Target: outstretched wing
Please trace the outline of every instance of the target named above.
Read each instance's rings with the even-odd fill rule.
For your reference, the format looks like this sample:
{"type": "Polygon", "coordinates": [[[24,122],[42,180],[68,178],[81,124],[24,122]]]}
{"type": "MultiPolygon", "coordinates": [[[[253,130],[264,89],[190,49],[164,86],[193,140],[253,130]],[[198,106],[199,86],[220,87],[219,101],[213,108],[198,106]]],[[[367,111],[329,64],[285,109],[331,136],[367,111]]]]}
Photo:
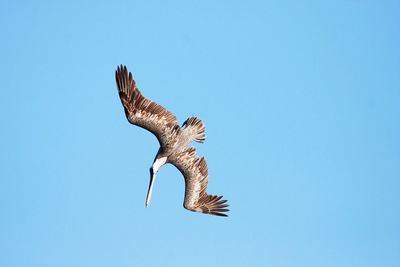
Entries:
{"type": "Polygon", "coordinates": [[[230,210],[228,208],[227,200],[222,200],[223,196],[209,195],[207,194],[208,176],[208,168],[204,157],[201,158],[197,157],[195,148],[191,147],[186,150],[169,158],[169,163],[171,163],[177,167],[183,175],[185,180],[185,190],[184,207],[189,210],[209,214],[220,216],[228,216],[224,213],[230,210]]]}
{"type": "Polygon", "coordinates": [[[120,65],[116,71],[116,81],[121,101],[125,111],[126,116],[129,122],[133,124],[141,127],[153,133],[157,138],[161,146],[165,146],[168,142],[168,139],[171,134],[178,132],[180,128],[175,116],[160,105],[150,100],[143,97],[136,85],[135,81],[132,76],[131,72],[128,73],[126,66],[120,65]]]}

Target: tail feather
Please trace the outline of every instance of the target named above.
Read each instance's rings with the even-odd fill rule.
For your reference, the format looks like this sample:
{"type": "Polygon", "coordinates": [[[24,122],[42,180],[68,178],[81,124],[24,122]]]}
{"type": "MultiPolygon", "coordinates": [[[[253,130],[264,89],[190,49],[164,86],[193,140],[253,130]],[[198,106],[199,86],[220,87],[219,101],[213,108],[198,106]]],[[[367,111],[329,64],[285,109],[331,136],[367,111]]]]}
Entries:
{"type": "Polygon", "coordinates": [[[205,133],[205,127],[203,123],[199,118],[195,117],[189,117],[183,124],[183,125],[185,128],[185,129],[189,130],[190,135],[194,141],[201,143],[203,143],[204,142],[206,138],[205,133]]]}

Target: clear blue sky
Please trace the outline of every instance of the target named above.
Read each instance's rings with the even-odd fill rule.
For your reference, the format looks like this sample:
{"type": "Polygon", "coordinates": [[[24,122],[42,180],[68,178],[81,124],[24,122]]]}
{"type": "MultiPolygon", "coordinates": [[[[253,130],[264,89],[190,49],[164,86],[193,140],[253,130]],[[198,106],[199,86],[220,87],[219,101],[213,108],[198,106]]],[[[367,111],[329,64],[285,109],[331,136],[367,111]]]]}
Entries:
{"type": "Polygon", "coordinates": [[[0,266],[14,267],[47,266],[228,266],[337,267],[400,266],[400,3],[396,1],[209,1],[94,1],[2,1],[0,5],[1,136],[0,143],[0,266]],[[183,209],[184,182],[180,173],[170,164],[159,171],[150,208],[144,206],[151,164],[159,145],[152,135],[126,122],[115,84],[114,69],[122,62],[132,71],[143,94],[168,108],[182,123],[189,115],[197,115],[205,122],[208,138],[204,144],[197,146],[199,153],[207,157],[209,168],[209,193],[225,195],[231,205],[230,218],[220,218],[189,212],[183,209]]]}

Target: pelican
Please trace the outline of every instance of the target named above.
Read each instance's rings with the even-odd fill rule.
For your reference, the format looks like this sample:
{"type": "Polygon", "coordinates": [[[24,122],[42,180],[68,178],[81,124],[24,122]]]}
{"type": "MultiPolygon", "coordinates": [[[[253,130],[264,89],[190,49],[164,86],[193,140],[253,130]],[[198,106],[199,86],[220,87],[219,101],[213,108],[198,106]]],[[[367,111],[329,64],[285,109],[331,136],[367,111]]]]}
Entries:
{"type": "Polygon", "coordinates": [[[205,127],[202,121],[196,117],[189,117],[180,128],[176,118],[173,114],[160,105],[144,97],[139,90],[132,75],[124,65],[119,65],[116,71],[116,82],[119,94],[127,119],[130,123],[146,129],[155,135],[158,140],[160,147],[156,155],[150,170],[150,180],[146,200],[146,207],[148,207],[151,200],[154,182],[160,167],[168,163],[172,164],[184,175],[185,185],[184,208],[191,211],[220,216],[227,216],[228,208],[227,200],[223,200],[221,196],[211,195],[207,194],[208,178],[208,169],[206,161],[204,157],[199,158],[194,147],[189,146],[192,141],[203,143],[205,139],[205,127]]]}

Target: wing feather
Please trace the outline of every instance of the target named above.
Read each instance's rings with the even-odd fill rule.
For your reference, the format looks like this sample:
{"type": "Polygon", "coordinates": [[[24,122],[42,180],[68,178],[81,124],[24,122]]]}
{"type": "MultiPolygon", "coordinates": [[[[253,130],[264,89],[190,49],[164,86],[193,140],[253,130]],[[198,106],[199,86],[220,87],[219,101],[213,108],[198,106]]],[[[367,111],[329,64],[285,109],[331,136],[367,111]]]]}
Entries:
{"type": "Polygon", "coordinates": [[[170,156],[169,162],[176,166],[184,176],[185,180],[185,190],[184,207],[189,210],[209,214],[220,216],[227,216],[226,212],[229,212],[227,200],[222,200],[223,196],[209,195],[207,194],[208,178],[208,170],[206,161],[204,157],[201,158],[197,157],[195,148],[190,147],[182,152],[171,157],[170,156]]]}
{"type": "Polygon", "coordinates": [[[126,66],[120,65],[116,71],[116,81],[120,98],[125,111],[126,116],[129,122],[145,129],[154,134],[157,138],[161,146],[167,145],[169,137],[173,134],[179,132],[180,130],[176,117],[170,112],[160,105],[144,97],[136,86],[136,83],[132,76],[131,72],[128,72],[126,66]]]}

